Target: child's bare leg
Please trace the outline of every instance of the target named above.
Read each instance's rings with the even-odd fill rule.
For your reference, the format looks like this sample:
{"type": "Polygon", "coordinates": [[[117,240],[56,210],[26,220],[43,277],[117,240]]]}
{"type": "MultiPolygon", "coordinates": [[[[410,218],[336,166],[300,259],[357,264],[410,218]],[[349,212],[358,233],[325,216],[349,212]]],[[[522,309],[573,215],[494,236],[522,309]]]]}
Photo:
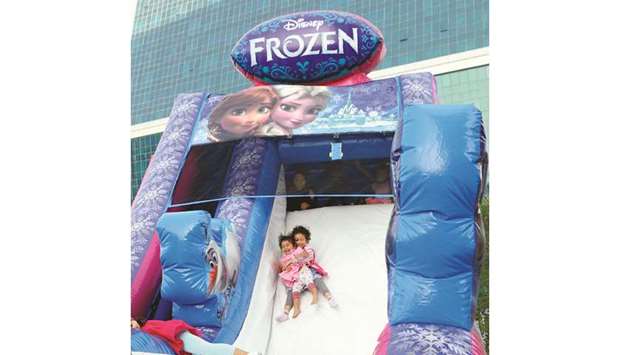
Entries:
{"type": "Polygon", "coordinates": [[[293,305],[292,293],[292,289],[287,287],[286,292],[287,290],[287,295],[283,313],[277,316],[276,319],[279,322],[283,322],[288,320],[289,318],[289,312],[293,305]]]}
{"type": "Polygon", "coordinates": [[[312,300],[311,304],[317,304],[318,302],[318,291],[314,283],[309,283],[308,285],[308,289],[309,289],[312,295],[312,300]]]}
{"type": "Polygon", "coordinates": [[[301,311],[300,308],[300,292],[293,292],[293,313],[292,317],[295,318],[299,315],[301,311]]]}
{"type": "Polygon", "coordinates": [[[314,278],[314,282],[319,292],[322,294],[329,300],[332,296],[322,277],[314,278]]]}
{"type": "Polygon", "coordinates": [[[338,305],[335,299],[331,293],[329,289],[322,278],[316,278],[314,281],[318,289],[326,298],[329,302],[329,303],[332,308],[336,308],[338,305]]]}

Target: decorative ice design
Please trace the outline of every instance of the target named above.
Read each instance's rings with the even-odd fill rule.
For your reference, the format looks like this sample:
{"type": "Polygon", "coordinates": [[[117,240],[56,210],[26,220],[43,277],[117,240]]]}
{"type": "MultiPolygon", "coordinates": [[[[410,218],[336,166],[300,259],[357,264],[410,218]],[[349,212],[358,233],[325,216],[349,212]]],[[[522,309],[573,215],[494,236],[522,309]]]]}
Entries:
{"type": "Polygon", "coordinates": [[[169,190],[169,183],[166,181],[162,181],[160,185],[151,185],[144,189],[143,193],[138,197],[136,198],[135,203],[137,207],[157,207],[157,206],[165,203],[167,199],[169,190]]]}
{"type": "Polygon", "coordinates": [[[158,220],[165,210],[181,166],[203,95],[202,93],[179,95],[175,100],[168,124],[162,136],[137,193],[132,206],[131,237],[132,242],[131,251],[131,260],[132,280],[136,273],[147,249],[158,220]]]}
{"type": "Polygon", "coordinates": [[[434,103],[435,99],[433,91],[433,85],[434,77],[429,73],[419,73],[415,74],[405,75],[400,77],[403,102],[405,105],[416,104],[429,104],[434,103]]]}
{"type": "Polygon", "coordinates": [[[201,101],[195,101],[191,94],[189,95],[180,95],[175,102],[172,109],[170,116],[184,116],[188,114],[195,113],[196,112],[201,101]]]}
{"type": "Polygon", "coordinates": [[[470,355],[472,346],[470,332],[459,328],[446,326],[417,324],[401,324],[393,326],[390,345],[389,343],[390,354],[407,355],[470,355]]]}
{"type": "Polygon", "coordinates": [[[155,164],[154,167],[153,171],[159,173],[164,173],[179,166],[179,159],[173,155],[169,155],[164,157],[155,164]]]}
{"type": "Polygon", "coordinates": [[[257,181],[266,146],[266,140],[259,138],[246,138],[237,145],[233,154],[231,167],[227,175],[227,180],[223,190],[225,196],[233,196],[233,197],[223,202],[218,211],[217,217],[227,219],[233,223],[241,244],[243,245],[242,239],[246,232],[250,211],[254,203],[254,199],[244,198],[235,198],[234,196],[251,196],[256,194],[257,181]]]}

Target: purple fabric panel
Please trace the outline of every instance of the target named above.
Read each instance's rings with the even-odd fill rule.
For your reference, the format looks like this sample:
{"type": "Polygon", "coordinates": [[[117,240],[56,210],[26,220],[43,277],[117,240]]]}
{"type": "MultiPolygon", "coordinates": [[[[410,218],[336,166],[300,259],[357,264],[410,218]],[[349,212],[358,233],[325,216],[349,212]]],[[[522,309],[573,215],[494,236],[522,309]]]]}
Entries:
{"type": "Polygon", "coordinates": [[[199,92],[191,94],[180,94],[176,99],[166,128],[163,133],[159,143],[146,171],[139,189],[132,205],[131,214],[131,276],[133,280],[142,262],[158,220],[166,208],[184,160],[187,147],[191,138],[193,128],[204,94],[199,92]]]}
{"type": "Polygon", "coordinates": [[[427,72],[423,73],[419,73],[404,75],[399,77],[403,102],[405,105],[418,104],[432,104],[436,102],[436,94],[435,77],[430,73],[427,72]]]}
{"type": "MultiPolygon", "coordinates": [[[[256,194],[257,188],[257,182],[260,174],[260,170],[266,149],[266,140],[259,138],[245,138],[235,148],[223,191],[223,195],[232,197],[237,196],[251,196],[256,194]]],[[[243,246],[251,210],[254,203],[254,199],[242,198],[229,198],[218,206],[217,218],[222,218],[231,221],[235,226],[237,235],[241,246],[243,246]]]]}
{"type": "Polygon", "coordinates": [[[388,346],[388,355],[473,355],[472,342],[472,338],[469,331],[455,327],[424,324],[409,323],[391,326],[391,334],[388,346]]]}
{"type": "Polygon", "coordinates": [[[433,76],[432,83],[433,86],[432,87],[433,102],[434,104],[438,104],[439,103],[439,99],[437,91],[437,85],[436,78],[437,77],[433,76]]]}

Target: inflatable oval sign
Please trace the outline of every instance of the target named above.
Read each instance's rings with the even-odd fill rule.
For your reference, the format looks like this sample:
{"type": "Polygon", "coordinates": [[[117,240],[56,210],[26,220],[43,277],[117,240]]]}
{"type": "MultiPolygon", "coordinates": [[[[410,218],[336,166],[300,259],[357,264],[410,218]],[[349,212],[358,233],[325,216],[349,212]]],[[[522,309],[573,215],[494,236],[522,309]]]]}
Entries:
{"type": "Polygon", "coordinates": [[[271,84],[280,83],[307,83],[328,82],[344,78],[357,73],[366,73],[373,69],[383,57],[385,51],[381,32],[367,20],[353,14],[329,11],[313,11],[286,15],[261,23],[243,36],[233,48],[231,55],[237,69],[254,82],[271,84]]]}

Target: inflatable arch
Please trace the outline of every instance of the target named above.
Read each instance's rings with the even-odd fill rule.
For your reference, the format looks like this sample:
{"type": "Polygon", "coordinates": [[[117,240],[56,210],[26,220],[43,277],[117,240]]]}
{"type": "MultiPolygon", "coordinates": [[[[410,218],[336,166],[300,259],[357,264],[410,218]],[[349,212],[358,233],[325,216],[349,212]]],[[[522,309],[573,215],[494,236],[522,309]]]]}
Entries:
{"type": "MultiPolygon", "coordinates": [[[[412,354],[478,355],[486,353],[475,320],[480,265],[485,240],[478,206],[486,183],[486,140],[480,111],[471,105],[438,105],[435,78],[428,72],[369,82],[366,74],[378,64],[386,52],[381,32],[367,20],[352,14],[329,11],[288,14],[258,25],[241,38],[230,54],[236,69],[258,86],[224,96],[204,92],[178,95],[167,124],[132,205],[131,295],[132,317],[152,319],[180,319],[201,330],[204,339],[270,355],[343,354],[407,355],[412,354]],[[309,227],[319,262],[328,270],[327,283],[340,302],[340,309],[312,306],[302,297],[302,313],[298,318],[281,323],[275,322],[287,293],[277,279],[278,237],[298,225],[309,227]],[[361,165],[380,161],[374,189],[357,191],[355,176],[371,176],[361,165]],[[286,183],[306,180],[299,167],[314,173],[313,192],[291,193],[286,183]],[[301,197],[323,202],[311,209],[291,208],[301,197]],[[350,163],[359,164],[351,174],[350,163]]],[[[138,330],[132,330],[132,351],[143,353],[174,353],[164,341],[138,330]]]]}
{"type": "MultiPolygon", "coordinates": [[[[349,91],[366,92],[374,85],[388,85],[396,89],[383,92],[377,102],[395,101],[393,130],[343,127],[329,128],[292,136],[248,137],[219,142],[203,140],[209,116],[223,97],[206,93],[183,94],[177,97],[167,126],[148,167],[132,207],[132,316],[162,319],[181,319],[201,329],[208,340],[262,351],[266,354],[284,354],[291,337],[278,335],[294,328],[302,334],[304,318],[280,324],[273,321],[283,301],[272,262],[278,258],[277,236],[290,229],[290,223],[303,221],[303,214],[314,213],[313,242],[319,253],[329,254],[319,248],[339,239],[329,231],[355,220],[344,228],[357,228],[357,235],[346,235],[344,254],[362,241],[376,207],[384,222],[373,237],[385,246],[383,279],[367,281],[348,305],[341,297],[342,309],[331,313],[327,324],[321,326],[335,338],[323,338],[321,353],[428,354],[484,354],[484,347],[475,323],[475,314],[481,256],[484,240],[478,206],[484,186],[486,157],[485,136],[480,112],[473,105],[439,105],[433,76],[428,72],[338,88],[337,94],[346,97],[349,91]],[[284,166],[296,164],[378,158],[390,159],[393,205],[328,207],[302,212],[286,212],[284,166]],[[215,187],[219,197],[209,200],[191,201],[192,191],[202,185],[215,187]],[[382,294],[386,304],[367,299],[356,309],[365,293],[369,297],[382,294]],[[215,165],[200,167],[202,156],[214,156],[215,165]],[[358,321],[339,324],[339,311],[343,318],[356,316],[358,321]]],[[[166,345],[136,330],[132,335],[132,350],[166,354],[166,345]]],[[[337,291],[337,280],[354,277],[345,273],[346,267],[326,259],[334,280],[329,285],[337,291]]],[[[364,256],[369,265],[383,258],[381,248],[364,256]]],[[[371,275],[379,268],[359,264],[359,273],[371,275]]],[[[295,354],[317,353],[310,345],[295,354]]],[[[335,100],[344,108],[348,103],[335,100]]],[[[347,258],[341,254],[333,259],[347,258]]]]}

